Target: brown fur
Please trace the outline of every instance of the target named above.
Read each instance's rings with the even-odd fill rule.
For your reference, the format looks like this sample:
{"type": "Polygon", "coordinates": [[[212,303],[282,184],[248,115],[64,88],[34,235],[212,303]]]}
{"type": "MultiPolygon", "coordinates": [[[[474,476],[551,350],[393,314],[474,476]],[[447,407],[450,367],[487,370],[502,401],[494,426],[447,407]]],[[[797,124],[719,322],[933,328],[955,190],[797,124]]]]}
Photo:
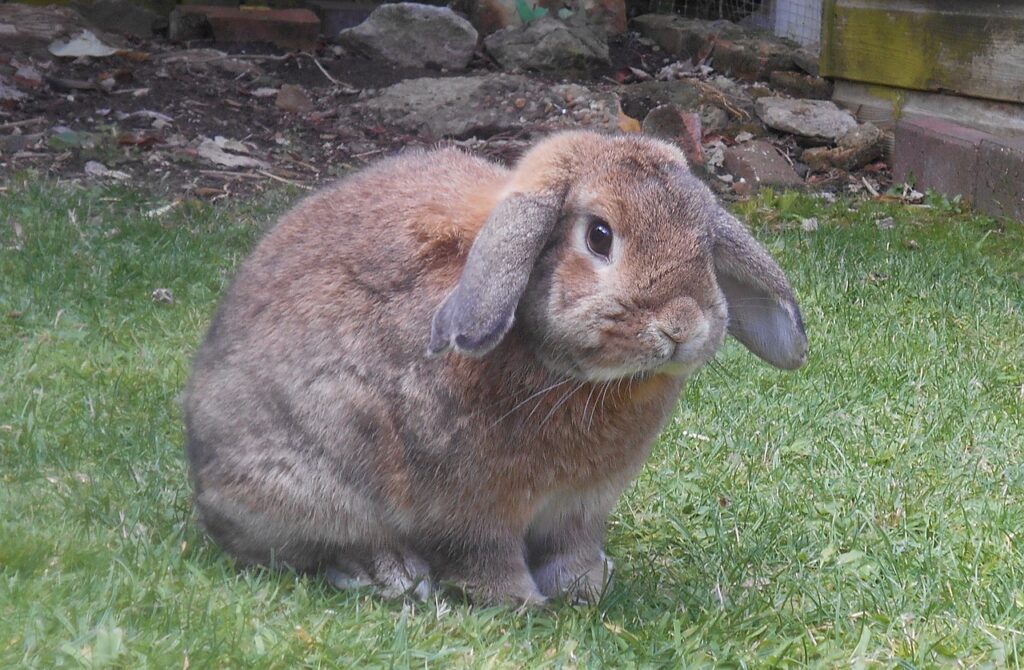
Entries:
{"type": "MultiPolygon", "coordinates": [[[[510,171],[454,150],[417,152],[386,160],[301,202],[272,229],[239,271],[198,354],[185,398],[188,448],[199,516],[214,539],[245,563],[286,565],[299,570],[329,569],[343,585],[370,580],[397,594],[425,578],[455,581],[481,601],[538,601],[564,591],[591,599],[604,588],[610,566],[602,551],[604,523],[617,497],[642,465],[688,374],[716,352],[728,322],[717,266],[747,267],[742,257],[717,258],[719,231],[725,230],[729,254],[753,254],[755,271],[771,277],[728,279],[771,296],[771,316],[789,325],[796,307],[784,276],[751,237],[725,220],[710,194],[689,173],[678,150],[650,140],[568,132],[545,140],[510,171]],[[469,253],[485,226],[516,226],[517,221],[495,221],[500,203],[514,194],[558,199],[551,234],[532,267],[511,328],[485,356],[426,355],[435,311],[460,281],[469,253]],[[577,231],[594,214],[609,220],[622,244],[614,263],[603,264],[583,249],[577,231]]],[[[785,350],[779,357],[802,358],[802,351],[785,350]]]]}

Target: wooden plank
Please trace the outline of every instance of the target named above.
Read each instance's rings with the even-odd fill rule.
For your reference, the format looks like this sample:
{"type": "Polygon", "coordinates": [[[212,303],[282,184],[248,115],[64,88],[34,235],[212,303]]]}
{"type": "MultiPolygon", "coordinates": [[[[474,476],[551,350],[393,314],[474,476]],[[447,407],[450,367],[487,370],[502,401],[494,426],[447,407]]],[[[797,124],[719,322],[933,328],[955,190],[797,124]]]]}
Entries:
{"type": "Polygon", "coordinates": [[[822,75],[830,77],[923,91],[948,92],[1003,101],[1024,102],[1024,3],[1001,0],[978,0],[974,2],[955,0],[826,0],[823,18],[822,75]]]}

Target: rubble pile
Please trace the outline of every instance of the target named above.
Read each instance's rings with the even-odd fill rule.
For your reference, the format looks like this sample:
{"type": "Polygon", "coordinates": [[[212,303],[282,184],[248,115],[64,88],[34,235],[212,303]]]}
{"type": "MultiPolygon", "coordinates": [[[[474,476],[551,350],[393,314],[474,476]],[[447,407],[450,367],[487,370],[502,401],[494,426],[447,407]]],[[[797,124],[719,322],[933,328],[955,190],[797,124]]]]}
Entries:
{"type": "Polygon", "coordinates": [[[623,11],[611,0],[552,7],[537,4],[534,16],[495,19],[501,3],[479,4],[463,15],[449,8],[405,2],[381,6],[349,25],[322,32],[339,21],[301,10],[247,11],[185,4],[160,17],[123,0],[96,0],[59,8],[0,3],[0,171],[35,170],[61,178],[115,182],[137,181],[211,199],[283,182],[306,188],[394,150],[444,141],[511,161],[539,135],[571,127],[649,134],[678,144],[696,169],[717,191],[742,197],[764,186],[884,190],[890,172],[882,159],[887,133],[829,102],[831,83],[817,76],[817,57],[793,42],[728,22],[691,20],[671,15],[640,15],[624,30],[623,11]]]}

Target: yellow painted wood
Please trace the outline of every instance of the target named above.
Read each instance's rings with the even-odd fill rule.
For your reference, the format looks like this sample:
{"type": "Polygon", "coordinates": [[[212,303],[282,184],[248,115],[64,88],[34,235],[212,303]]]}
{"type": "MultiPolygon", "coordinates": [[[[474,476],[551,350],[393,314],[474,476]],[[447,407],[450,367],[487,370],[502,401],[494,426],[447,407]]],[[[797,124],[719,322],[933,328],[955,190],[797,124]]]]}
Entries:
{"type": "Polygon", "coordinates": [[[1024,2],[999,0],[826,0],[823,18],[822,75],[830,77],[924,91],[946,92],[1004,101],[1024,102],[1024,2]]]}

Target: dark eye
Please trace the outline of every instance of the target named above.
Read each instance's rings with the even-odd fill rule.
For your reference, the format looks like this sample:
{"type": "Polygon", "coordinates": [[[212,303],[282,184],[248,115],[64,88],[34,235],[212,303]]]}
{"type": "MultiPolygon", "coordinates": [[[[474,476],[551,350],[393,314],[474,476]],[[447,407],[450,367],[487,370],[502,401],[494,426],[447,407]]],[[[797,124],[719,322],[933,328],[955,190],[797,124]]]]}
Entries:
{"type": "Polygon", "coordinates": [[[588,248],[593,254],[609,260],[612,244],[613,235],[611,229],[607,222],[599,218],[593,218],[588,225],[586,240],[588,248]]]}

